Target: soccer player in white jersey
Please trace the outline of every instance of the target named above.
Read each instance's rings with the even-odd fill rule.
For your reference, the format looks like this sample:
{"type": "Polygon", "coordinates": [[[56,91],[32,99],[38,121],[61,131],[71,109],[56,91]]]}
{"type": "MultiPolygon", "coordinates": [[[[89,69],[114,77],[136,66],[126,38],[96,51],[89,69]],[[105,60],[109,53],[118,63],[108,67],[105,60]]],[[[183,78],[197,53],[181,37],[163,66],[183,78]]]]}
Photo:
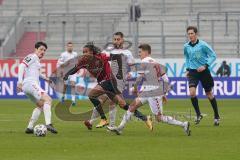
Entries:
{"type": "MultiPolygon", "coordinates": [[[[167,100],[165,95],[161,95],[163,96],[148,97],[144,97],[138,96],[131,104],[128,110],[124,115],[122,120],[119,126],[114,128],[115,127],[108,127],[109,130],[113,131],[117,134],[121,134],[122,131],[126,124],[130,119],[130,118],[134,111],[145,103],[148,102],[152,112],[155,116],[157,121],[159,122],[161,121],[168,124],[175,125],[183,127],[184,130],[189,137],[190,133],[190,128],[189,130],[190,123],[186,121],[187,122],[182,122],[177,120],[170,116],[163,115],[163,105],[167,100]]],[[[144,65],[150,63],[158,64],[156,60],[151,57],[150,58],[151,53],[151,49],[150,45],[146,44],[143,44],[139,46],[139,55],[141,59],[142,64],[144,65]]],[[[157,74],[159,79],[160,78],[164,80],[163,81],[168,83],[168,79],[167,75],[163,72],[156,70],[156,74],[157,74]]],[[[139,74],[144,77],[144,72],[139,74]]],[[[134,92],[140,92],[142,91],[137,91],[137,87],[135,87],[136,91],[134,92]]]]}
{"type": "MultiPolygon", "coordinates": [[[[58,60],[57,64],[57,68],[62,67],[66,67],[64,66],[70,65],[68,63],[70,59],[76,58],[78,56],[77,53],[78,52],[73,51],[73,44],[72,42],[68,42],[66,47],[66,51],[62,53],[59,59],[58,60]]],[[[71,88],[72,105],[74,106],[76,105],[76,101],[75,90],[76,81],[77,75],[76,77],[77,72],[76,74],[70,75],[67,81],[66,80],[63,87],[63,91],[61,101],[64,102],[65,98],[66,88],[67,90],[67,85],[68,81],[69,81],[71,88]]]]}
{"type": "MultiPolygon", "coordinates": [[[[126,58],[126,62],[124,66],[121,66],[122,69],[121,72],[118,72],[119,67],[117,62],[115,61],[111,61],[111,68],[114,75],[117,81],[119,91],[121,92],[123,91],[125,87],[125,84],[124,79],[127,77],[123,77],[127,74],[128,67],[132,66],[135,62],[134,58],[130,50],[126,49],[123,48],[124,40],[124,34],[121,32],[117,32],[113,34],[113,46],[106,48],[107,49],[103,51],[103,53],[112,54],[121,54],[126,58]],[[116,74],[119,73],[119,75],[116,74]]],[[[109,126],[115,126],[115,124],[117,108],[114,102],[111,101],[109,105],[109,126]]],[[[98,113],[94,108],[93,111],[91,119],[89,121],[85,121],[84,123],[88,128],[92,128],[92,125],[96,119],[97,115],[98,117],[98,113]]],[[[101,128],[105,126],[107,124],[102,124],[101,122],[95,127],[97,128],[101,128]]],[[[107,98],[107,96],[103,96],[100,98],[104,99],[102,101],[107,98]]]]}
{"type": "Polygon", "coordinates": [[[36,107],[33,111],[32,116],[30,120],[26,130],[25,133],[30,134],[34,133],[33,132],[34,123],[37,121],[42,111],[44,113],[45,121],[47,129],[51,132],[56,134],[58,132],[57,131],[53,126],[51,122],[51,111],[52,99],[40,86],[39,76],[45,80],[50,83],[51,81],[45,76],[40,72],[41,66],[40,61],[43,57],[44,56],[47,49],[47,44],[43,42],[37,42],[35,45],[35,52],[25,57],[22,62],[19,66],[18,75],[18,80],[17,89],[18,93],[23,91],[28,98],[30,98],[31,101],[35,103],[36,107]]]}

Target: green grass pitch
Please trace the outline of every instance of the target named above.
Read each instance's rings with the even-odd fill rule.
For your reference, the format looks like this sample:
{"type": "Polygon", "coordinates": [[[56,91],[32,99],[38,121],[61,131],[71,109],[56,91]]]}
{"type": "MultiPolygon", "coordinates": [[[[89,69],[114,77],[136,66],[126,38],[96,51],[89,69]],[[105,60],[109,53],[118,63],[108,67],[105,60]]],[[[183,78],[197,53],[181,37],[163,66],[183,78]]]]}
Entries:
{"type": "MultiPolygon", "coordinates": [[[[221,119],[220,127],[213,127],[213,113],[210,104],[207,100],[200,100],[200,106],[202,113],[206,114],[201,122],[197,127],[193,122],[193,118],[190,120],[191,124],[192,135],[188,138],[184,133],[182,128],[160,123],[154,123],[154,131],[151,133],[141,121],[131,121],[127,126],[120,137],[112,133],[107,132],[105,128],[99,129],[93,128],[92,132],[86,129],[82,122],[71,122],[63,121],[57,118],[53,111],[53,123],[60,133],[56,135],[48,133],[46,137],[36,137],[33,135],[26,135],[24,131],[33,109],[33,104],[28,100],[0,100],[0,160],[86,160],[124,160],[193,160],[233,160],[240,159],[240,120],[239,116],[240,110],[240,100],[218,100],[221,119]]],[[[182,120],[189,120],[191,104],[189,99],[184,100],[169,100],[168,104],[164,107],[164,111],[168,114],[175,115],[182,120]]],[[[80,112],[90,109],[90,104],[87,102],[83,102],[76,107],[72,108],[72,112],[80,112]]],[[[140,109],[145,113],[150,113],[149,106],[144,106],[140,109]]],[[[123,112],[119,108],[117,125],[123,112]]],[[[42,114],[38,124],[45,122],[42,114]]],[[[54,100],[54,105],[58,102],[54,100]]]]}

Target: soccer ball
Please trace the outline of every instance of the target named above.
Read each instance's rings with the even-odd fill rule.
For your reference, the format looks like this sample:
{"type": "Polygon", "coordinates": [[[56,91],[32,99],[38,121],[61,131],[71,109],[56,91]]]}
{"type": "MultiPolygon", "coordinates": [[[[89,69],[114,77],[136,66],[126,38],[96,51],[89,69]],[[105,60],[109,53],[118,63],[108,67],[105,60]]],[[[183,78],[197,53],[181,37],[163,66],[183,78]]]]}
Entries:
{"type": "Polygon", "coordinates": [[[47,132],[47,129],[45,125],[41,124],[37,125],[34,127],[34,135],[40,137],[42,137],[46,136],[47,132]]]}

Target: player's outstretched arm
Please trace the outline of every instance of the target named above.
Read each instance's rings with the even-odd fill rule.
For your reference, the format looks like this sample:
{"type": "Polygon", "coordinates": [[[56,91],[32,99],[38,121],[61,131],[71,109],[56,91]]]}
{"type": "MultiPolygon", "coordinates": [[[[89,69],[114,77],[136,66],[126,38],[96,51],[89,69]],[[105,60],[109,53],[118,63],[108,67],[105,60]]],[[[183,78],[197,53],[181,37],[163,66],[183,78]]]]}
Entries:
{"type": "Polygon", "coordinates": [[[22,63],[19,65],[18,74],[18,79],[17,86],[17,90],[18,94],[20,92],[22,92],[22,85],[23,81],[24,73],[26,66],[26,65],[22,63]]]}
{"type": "Polygon", "coordinates": [[[63,79],[66,80],[68,79],[69,75],[72,75],[76,73],[79,69],[76,65],[75,67],[69,70],[65,75],[63,79]]]}
{"type": "Polygon", "coordinates": [[[139,75],[136,79],[134,86],[134,88],[133,93],[138,94],[139,91],[138,90],[139,85],[142,83],[145,75],[143,73],[139,73],[139,75]]]}

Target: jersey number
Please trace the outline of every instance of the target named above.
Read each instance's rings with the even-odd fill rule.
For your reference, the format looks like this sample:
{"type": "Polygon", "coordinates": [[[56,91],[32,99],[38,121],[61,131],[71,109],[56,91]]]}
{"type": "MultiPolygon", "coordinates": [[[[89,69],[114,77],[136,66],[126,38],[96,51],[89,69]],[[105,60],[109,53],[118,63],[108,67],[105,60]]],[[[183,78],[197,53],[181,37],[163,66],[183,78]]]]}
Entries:
{"type": "Polygon", "coordinates": [[[30,57],[26,57],[24,60],[28,63],[32,60],[31,59],[30,57]]]}

